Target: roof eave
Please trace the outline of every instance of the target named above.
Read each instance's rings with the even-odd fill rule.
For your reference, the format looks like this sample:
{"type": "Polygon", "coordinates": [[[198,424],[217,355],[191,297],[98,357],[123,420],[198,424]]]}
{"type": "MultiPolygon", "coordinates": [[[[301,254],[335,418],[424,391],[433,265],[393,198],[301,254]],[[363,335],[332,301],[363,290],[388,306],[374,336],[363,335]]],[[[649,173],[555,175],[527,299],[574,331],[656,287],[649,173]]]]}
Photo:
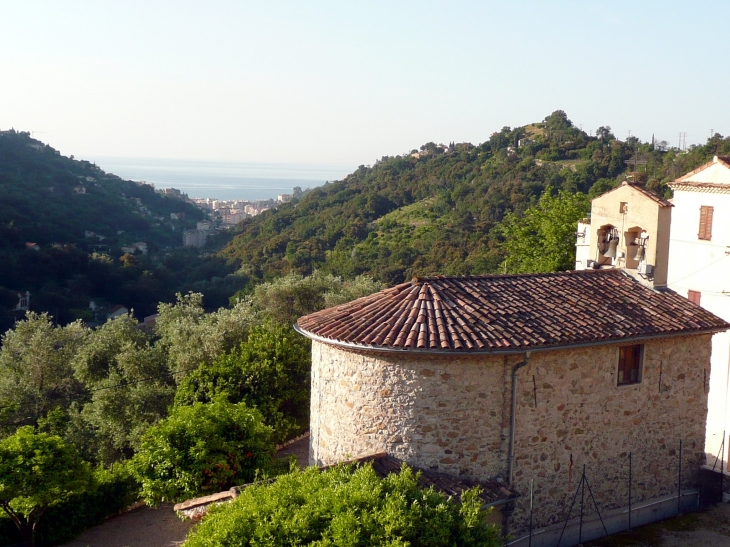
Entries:
{"type": "Polygon", "coordinates": [[[721,327],[692,331],[674,332],[607,340],[601,340],[544,346],[534,346],[514,347],[502,349],[472,350],[460,350],[420,348],[399,348],[361,344],[336,340],[317,335],[303,329],[296,323],[293,327],[296,332],[313,340],[330,345],[356,350],[381,353],[431,355],[510,355],[537,352],[584,348],[602,345],[610,345],[634,343],[666,338],[720,333],[730,329],[730,324],[721,327]]]}

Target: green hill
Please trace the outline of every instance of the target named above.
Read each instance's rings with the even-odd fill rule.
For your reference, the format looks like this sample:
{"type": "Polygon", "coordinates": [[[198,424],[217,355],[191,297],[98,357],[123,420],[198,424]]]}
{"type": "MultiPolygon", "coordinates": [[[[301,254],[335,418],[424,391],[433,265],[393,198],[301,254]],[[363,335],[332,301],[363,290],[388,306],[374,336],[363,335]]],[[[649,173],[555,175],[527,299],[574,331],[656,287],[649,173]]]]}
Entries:
{"type": "Polygon", "coordinates": [[[637,156],[641,158],[635,178],[661,193],[668,194],[666,182],[708,160],[715,153],[730,151],[730,140],[717,135],[704,146],[681,153],[662,144],[640,143],[635,137],[621,142],[604,126],[593,137],[573,126],[563,111],[556,111],[539,123],[515,128],[505,127],[479,146],[466,143],[438,146],[431,142],[408,155],[384,157],[371,167],[362,166],[344,179],[313,190],[296,202],[287,204],[241,223],[238,234],[220,254],[266,279],[290,272],[308,273],[317,268],[348,277],[365,273],[392,285],[416,275],[485,273],[498,271],[504,259],[495,227],[509,210],[519,213],[534,203],[546,188],[599,195],[627,177],[627,163],[637,156]]]}
{"type": "MultiPolygon", "coordinates": [[[[141,185],[104,172],[96,165],[64,156],[49,146],[32,138],[28,132],[0,131],[0,261],[0,330],[8,327],[17,316],[8,311],[18,303],[17,291],[31,291],[31,310],[50,312],[63,323],[80,317],[90,321],[89,301],[94,299],[135,309],[138,318],[155,312],[158,301],[173,301],[175,291],[190,288],[211,289],[209,279],[222,279],[233,272],[221,259],[200,258],[197,252],[180,249],[183,230],[194,226],[204,215],[198,208],[182,199],[162,195],[148,185],[141,185]],[[148,253],[125,257],[122,248],[136,242],[146,242],[148,253]],[[171,213],[180,218],[172,220],[171,213]]],[[[237,280],[232,286],[229,279],[221,297],[210,304],[224,304],[232,292],[240,288],[245,280],[237,280]]]]}

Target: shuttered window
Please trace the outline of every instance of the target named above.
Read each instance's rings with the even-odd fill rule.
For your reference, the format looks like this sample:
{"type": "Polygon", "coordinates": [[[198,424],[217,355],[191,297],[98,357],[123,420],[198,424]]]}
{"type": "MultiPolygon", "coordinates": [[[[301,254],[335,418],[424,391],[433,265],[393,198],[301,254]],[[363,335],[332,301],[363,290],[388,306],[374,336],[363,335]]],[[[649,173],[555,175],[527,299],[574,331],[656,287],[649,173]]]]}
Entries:
{"type": "Polygon", "coordinates": [[[698,305],[700,305],[701,296],[701,292],[699,291],[689,290],[688,293],[688,300],[698,305]]]}
{"type": "Polygon", "coordinates": [[[637,344],[638,345],[622,346],[619,347],[619,362],[618,367],[617,386],[639,383],[640,379],[642,353],[643,345],[637,344]]]}
{"type": "Polygon", "coordinates": [[[700,206],[700,213],[699,230],[698,239],[703,240],[710,241],[712,236],[713,208],[712,206],[700,206]]]}

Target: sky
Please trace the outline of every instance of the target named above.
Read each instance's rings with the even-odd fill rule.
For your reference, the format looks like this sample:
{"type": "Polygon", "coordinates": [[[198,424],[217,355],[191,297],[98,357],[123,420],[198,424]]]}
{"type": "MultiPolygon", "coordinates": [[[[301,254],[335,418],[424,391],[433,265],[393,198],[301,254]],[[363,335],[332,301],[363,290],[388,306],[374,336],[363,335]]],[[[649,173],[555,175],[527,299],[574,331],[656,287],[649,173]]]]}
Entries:
{"type": "Polygon", "coordinates": [[[723,2],[623,1],[518,1],[505,2],[293,1],[73,1],[0,0],[0,128],[27,131],[65,154],[83,158],[110,156],[244,162],[370,164],[380,157],[405,153],[427,142],[483,142],[495,131],[540,121],[559,108],[576,124],[589,132],[605,124],[622,140],[630,133],[646,141],[654,136],[676,146],[679,132],[686,132],[687,144],[705,142],[711,131],[730,134],[727,106],[730,74],[722,63],[730,52],[723,2]]]}

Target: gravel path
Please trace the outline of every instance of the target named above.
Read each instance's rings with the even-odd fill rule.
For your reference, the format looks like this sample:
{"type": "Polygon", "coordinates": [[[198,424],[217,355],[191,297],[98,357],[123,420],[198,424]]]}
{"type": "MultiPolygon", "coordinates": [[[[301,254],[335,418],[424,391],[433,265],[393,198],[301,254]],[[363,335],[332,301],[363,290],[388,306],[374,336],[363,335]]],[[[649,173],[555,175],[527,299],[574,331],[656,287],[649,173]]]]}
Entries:
{"type": "Polygon", "coordinates": [[[178,518],[171,505],[165,504],[155,509],[144,507],[110,519],[106,522],[86,531],[73,541],[62,547],[173,547],[181,544],[194,523],[190,522],[185,522],[178,518]]]}

